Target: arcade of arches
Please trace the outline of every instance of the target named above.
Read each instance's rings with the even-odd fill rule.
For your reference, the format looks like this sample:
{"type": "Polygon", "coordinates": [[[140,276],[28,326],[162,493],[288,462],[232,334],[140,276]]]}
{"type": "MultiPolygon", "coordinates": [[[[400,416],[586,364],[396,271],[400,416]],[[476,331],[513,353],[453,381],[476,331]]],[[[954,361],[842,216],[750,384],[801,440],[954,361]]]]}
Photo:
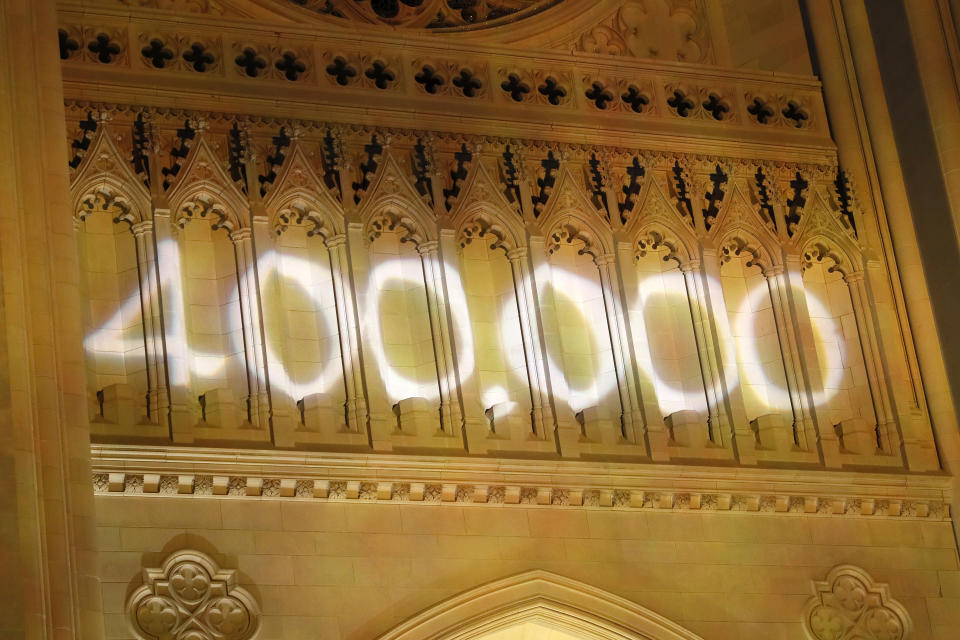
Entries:
{"type": "Polygon", "coordinates": [[[0,203],[0,447],[3,637],[135,640],[720,640],[750,638],[829,640],[947,640],[960,625],[960,563],[957,544],[960,356],[950,338],[960,317],[960,180],[956,165],[958,28],[948,0],[518,0],[6,0],[0,20],[0,203]]]}

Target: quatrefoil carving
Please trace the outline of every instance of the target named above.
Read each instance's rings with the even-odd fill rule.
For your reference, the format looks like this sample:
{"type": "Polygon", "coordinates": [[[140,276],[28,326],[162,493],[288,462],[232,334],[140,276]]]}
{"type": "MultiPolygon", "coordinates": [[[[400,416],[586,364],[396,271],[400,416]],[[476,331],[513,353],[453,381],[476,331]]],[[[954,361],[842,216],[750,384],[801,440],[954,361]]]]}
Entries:
{"type": "Polygon", "coordinates": [[[813,640],[904,640],[909,637],[912,626],[909,616],[901,604],[891,598],[887,584],[877,584],[866,571],[851,565],[840,565],[831,570],[824,581],[814,583],[816,593],[807,606],[804,617],[804,625],[808,635],[813,640]]]}
{"type": "Polygon", "coordinates": [[[161,567],[144,569],[144,584],[132,593],[127,602],[127,616],[130,627],[136,637],[142,640],[248,640],[256,633],[259,623],[259,609],[255,600],[247,591],[236,585],[235,571],[220,569],[210,557],[198,551],[184,550],[173,553],[167,558],[161,567]]]}

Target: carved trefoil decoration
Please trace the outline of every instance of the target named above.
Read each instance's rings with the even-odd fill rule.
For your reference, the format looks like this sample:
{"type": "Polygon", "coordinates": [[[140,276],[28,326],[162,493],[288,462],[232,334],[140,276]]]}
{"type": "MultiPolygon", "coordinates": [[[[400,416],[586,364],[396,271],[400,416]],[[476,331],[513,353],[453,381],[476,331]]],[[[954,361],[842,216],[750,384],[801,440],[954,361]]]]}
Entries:
{"type": "Polygon", "coordinates": [[[804,617],[804,626],[811,640],[905,640],[910,637],[912,626],[910,619],[904,607],[890,596],[887,584],[876,583],[866,571],[851,565],[839,565],[831,570],[824,581],[814,582],[815,595],[807,605],[804,617]]]}
{"type": "Polygon", "coordinates": [[[165,560],[161,568],[144,568],[144,584],[132,593],[127,602],[127,614],[130,627],[136,637],[142,640],[248,640],[254,636],[259,626],[259,609],[255,600],[247,591],[236,585],[235,570],[221,570],[211,558],[199,551],[184,550],[173,553],[165,560]]]}

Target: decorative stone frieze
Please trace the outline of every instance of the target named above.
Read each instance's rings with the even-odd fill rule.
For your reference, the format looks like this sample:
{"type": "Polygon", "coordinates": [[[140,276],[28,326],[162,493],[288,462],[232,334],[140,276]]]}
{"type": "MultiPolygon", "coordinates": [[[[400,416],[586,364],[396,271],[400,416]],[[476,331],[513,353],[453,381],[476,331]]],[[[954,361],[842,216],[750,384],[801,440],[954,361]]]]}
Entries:
{"type": "Polygon", "coordinates": [[[856,474],[857,486],[851,473],[778,474],[760,469],[753,472],[699,469],[692,478],[693,468],[575,463],[487,461],[447,462],[441,470],[428,458],[406,457],[379,460],[377,473],[365,470],[366,459],[321,454],[261,453],[228,453],[206,448],[184,451],[125,446],[94,446],[93,491],[99,495],[175,496],[380,501],[419,503],[491,504],[634,509],[662,511],[695,511],[938,520],[950,520],[949,500],[944,497],[947,485],[943,479],[929,478],[910,488],[894,489],[884,476],[856,474]],[[627,468],[632,476],[628,479],[621,474],[627,468]]]}
{"type": "Polygon", "coordinates": [[[871,576],[861,568],[850,565],[839,565],[831,570],[824,581],[814,582],[815,595],[807,605],[803,619],[805,630],[811,640],[904,640],[910,637],[912,626],[911,619],[902,605],[891,597],[888,585],[874,582],[871,576]]]}
{"type": "Polygon", "coordinates": [[[170,555],[159,568],[146,568],[143,573],[144,584],[129,595],[126,607],[128,622],[134,635],[141,640],[165,640],[175,638],[185,640],[246,640],[254,636],[259,626],[259,607],[249,592],[237,586],[235,570],[221,570],[209,556],[195,550],[181,550],[170,555]]]}

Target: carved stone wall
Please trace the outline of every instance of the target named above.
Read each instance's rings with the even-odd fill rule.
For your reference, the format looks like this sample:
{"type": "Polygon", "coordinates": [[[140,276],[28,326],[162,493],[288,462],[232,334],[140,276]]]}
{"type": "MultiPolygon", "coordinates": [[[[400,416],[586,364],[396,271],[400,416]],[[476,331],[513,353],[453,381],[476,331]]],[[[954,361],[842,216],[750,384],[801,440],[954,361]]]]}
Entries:
{"type": "MultiPolygon", "coordinates": [[[[889,389],[907,368],[890,328],[881,329],[869,311],[877,293],[866,287],[868,227],[847,174],[837,167],[672,154],[585,145],[563,145],[291,121],[259,123],[218,114],[175,113],[131,108],[97,109],[74,104],[73,185],[78,235],[85,257],[84,279],[92,302],[87,342],[90,414],[97,439],[135,438],[155,442],[255,442],[262,446],[513,454],[759,463],[777,461],[837,468],[852,465],[925,470],[937,467],[930,428],[914,415],[910,397],[889,389]],[[495,267],[511,277],[491,299],[489,275],[466,276],[465,250],[475,239],[495,251],[471,258],[487,272],[495,267]],[[657,337],[659,308],[694,323],[670,349],[657,337]],[[676,271],[640,271],[636,263],[652,251],[676,271]],[[677,391],[672,361],[683,362],[686,391],[677,391]]],[[[750,93],[753,117],[785,123],[804,110],[794,102],[750,93]]],[[[672,101],[707,122],[724,113],[714,94],[701,105],[676,88],[672,101]]]]}
{"type": "MultiPolygon", "coordinates": [[[[461,592],[482,595],[525,571],[551,586],[518,609],[500,601],[515,619],[561,621],[591,640],[622,628],[625,635],[714,640],[752,637],[943,640],[955,636],[960,586],[951,510],[954,480],[944,475],[914,345],[930,342],[906,314],[896,251],[909,243],[904,223],[891,244],[886,191],[862,165],[870,148],[850,150],[849,134],[877,128],[846,125],[831,75],[830,122],[819,79],[811,75],[799,11],[793,2],[730,3],[707,0],[292,2],[285,0],[61,0],[57,33],[66,109],[71,221],[60,230],[79,251],[79,267],[62,274],[80,281],[86,370],[74,386],[91,425],[94,493],[107,635],[111,639],[241,640],[398,637],[426,611],[461,592]],[[569,609],[570,593],[594,603],[588,612],[569,609]]],[[[499,623],[475,610],[458,630],[499,623]]],[[[844,67],[843,55],[819,58],[844,67]]]]}
{"type": "MultiPolygon", "coordinates": [[[[624,601],[652,612],[704,640],[762,637],[804,638],[809,613],[817,607],[854,603],[840,615],[844,623],[830,628],[847,634],[852,628],[847,621],[863,607],[884,615],[884,626],[858,626],[861,635],[821,635],[810,639],[866,637],[946,640],[953,636],[950,608],[956,605],[960,584],[950,522],[915,519],[848,519],[827,514],[791,514],[634,509],[628,506],[590,507],[427,502],[419,504],[377,500],[375,492],[354,500],[342,497],[323,502],[293,497],[100,495],[97,502],[108,639],[130,639],[125,604],[143,569],[161,566],[170,554],[184,548],[202,550],[225,569],[236,570],[237,583],[260,602],[259,640],[317,637],[339,639],[377,638],[454,596],[527,571],[545,571],[611,594],[599,603],[567,587],[559,591],[575,599],[577,612],[557,620],[588,625],[596,616],[610,621],[611,607],[624,601]],[[869,567],[871,577],[890,586],[885,595],[860,573],[830,571],[843,563],[869,567]],[[888,634],[890,628],[904,630],[904,635],[888,634]]],[[[466,601],[490,605],[461,611],[455,620],[437,618],[459,628],[533,601],[535,593],[485,590],[466,601]]],[[[558,594],[547,592],[545,604],[556,603],[558,594]]]]}

